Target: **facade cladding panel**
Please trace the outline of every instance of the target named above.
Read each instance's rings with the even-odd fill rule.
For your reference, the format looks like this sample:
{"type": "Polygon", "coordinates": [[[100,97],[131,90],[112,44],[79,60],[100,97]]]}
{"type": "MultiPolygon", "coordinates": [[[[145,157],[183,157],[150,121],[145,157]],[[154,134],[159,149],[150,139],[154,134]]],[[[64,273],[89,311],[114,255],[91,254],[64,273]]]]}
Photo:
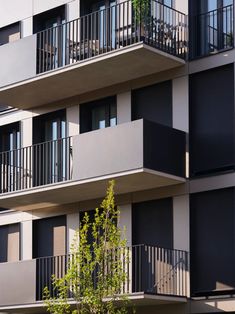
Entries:
{"type": "Polygon", "coordinates": [[[210,70],[194,74],[190,76],[190,171],[192,176],[201,175],[230,170],[234,169],[234,66],[231,64],[210,70]]]}
{"type": "Polygon", "coordinates": [[[33,257],[36,258],[41,257],[59,255],[55,253],[58,251],[62,251],[61,255],[65,254],[65,244],[66,238],[62,239],[60,235],[65,235],[64,229],[66,228],[66,216],[61,216],[54,217],[43,219],[33,221],[33,257]],[[60,246],[60,248],[57,247],[60,246]]]}
{"type": "Polygon", "coordinates": [[[167,81],[138,89],[132,91],[132,120],[143,119],[149,120],[153,122],[159,123],[167,126],[172,127],[172,81],[167,81]]]}
{"type": "Polygon", "coordinates": [[[224,189],[204,192],[191,195],[190,204],[190,215],[191,255],[191,289],[192,295],[202,295],[231,290],[235,290],[235,274],[234,270],[235,258],[235,188],[224,189]]]}
{"type": "Polygon", "coordinates": [[[132,236],[134,245],[144,244],[161,247],[169,248],[173,248],[173,205],[172,198],[166,198],[168,199],[155,200],[132,204],[132,229],[133,233],[132,236]]]}

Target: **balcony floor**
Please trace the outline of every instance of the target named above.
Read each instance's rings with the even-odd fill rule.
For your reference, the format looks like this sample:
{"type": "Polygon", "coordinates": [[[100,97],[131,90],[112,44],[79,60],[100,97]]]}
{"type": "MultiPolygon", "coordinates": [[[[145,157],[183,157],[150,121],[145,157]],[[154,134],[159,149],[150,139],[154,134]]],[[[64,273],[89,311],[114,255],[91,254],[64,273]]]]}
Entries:
{"type": "MultiPolygon", "coordinates": [[[[131,294],[128,296],[129,300],[134,302],[135,306],[158,306],[162,305],[179,304],[184,304],[188,301],[186,297],[173,296],[169,295],[153,295],[142,293],[144,292],[138,292],[140,293],[135,293],[131,294]]],[[[21,314],[32,313],[46,313],[46,310],[43,304],[43,302],[39,301],[38,302],[30,304],[20,305],[6,306],[0,307],[0,313],[4,312],[5,313],[16,313],[21,314]]],[[[71,306],[75,302],[70,302],[71,306]]]]}
{"type": "Polygon", "coordinates": [[[7,193],[0,196],[0,207],[5,208],[9,208],[21,211],[26,211],[43,208],[47,208],[55,206],[104,197],[107,186],[110,179],[115,179],[116,184],[115,191],[117,195],[151,189],[159,187],[174,185],[184,183],[185,179],[183,178],[156,171],[143,168],[139,169],[123,172],[97,178],[93,178],[85,180],[73,181],[67,181],[59,183],[37,187],[31,188],[30,189],[7,193]]]}
{"type": "Polygon", "coordinates": [[[44,105],[75,96],[85,94],[93,91],[138,78],[178,67],[183,66],[185,61],[140,42],[120,49],[96,56],[92,58],[69,65],[64,67],[40,74],[32,78],[10,85],[0,88],[0,102],[16,108],[27,109],[44,105]]]}

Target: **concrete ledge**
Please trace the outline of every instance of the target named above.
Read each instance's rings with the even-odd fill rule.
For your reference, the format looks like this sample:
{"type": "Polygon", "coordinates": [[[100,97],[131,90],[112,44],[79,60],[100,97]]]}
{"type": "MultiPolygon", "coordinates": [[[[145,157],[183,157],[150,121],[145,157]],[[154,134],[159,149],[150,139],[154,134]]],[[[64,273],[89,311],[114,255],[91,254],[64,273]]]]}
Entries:
{"type": "Polygon", "coordinates": [[[93,91],[155,73],[179,67],[185,64],[184,60],[150,47],[141,42],[120,49],[96,56],[86,60],[82,61],[54,70],[38,75],[31,79],[24,80],[17,83],[0,88],[0,102],[16,108],[27,109],[44,105],[78,95],[81,95],[93,91]]]}

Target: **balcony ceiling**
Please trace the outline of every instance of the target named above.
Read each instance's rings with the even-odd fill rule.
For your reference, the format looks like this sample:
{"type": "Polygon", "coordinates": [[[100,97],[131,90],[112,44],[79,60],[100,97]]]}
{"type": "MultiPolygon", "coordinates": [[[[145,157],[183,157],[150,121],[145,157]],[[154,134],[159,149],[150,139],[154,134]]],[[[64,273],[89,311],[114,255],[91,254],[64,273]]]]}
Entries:
{"type": "Polygon", "coordinates": [[[184,65],[185,61],[156,49],[149,47],[141,42],[125,48],[102,55],[48,72],[38,75],[33,78],[1,88],[0,89],[0,102],[13,107],[24,109],[28,109],[44,105],[75,96],[81,95],[89,92],[117,84],[127,81],[178,67],[184,65]]]}
{"type": "MultiPolygon", "coordinates": [[[[188,302],[186,297],[180,297],[168,295],[154,295],[146,294],[142,292],[138,293],[134,293],[128,296],[129,300],[134,302],[135,306],[155,306],[181,304],[183,305],[188,302]]],[[[10,313],[25,314],[27,313],[32,314],[45,313],[45,307],[43,303],[42,302],[38,302],[36,303],[24,305],[8,306],[0,307],[0,313],[10,313]]],[[[73,301],[71,301],[70,304],[75,306],[73,301]]]]}
{"type": "Polygon", "coordinates": [[[147,169],[142,168],[132,171],[124,172],[108,176],[103,176],[103,177],[77,181],[69,181],[20,191],[7,193],[0,196],[0,207],[5,208],[10,208],[15,210],[24,211],[47,208],[60,205],[72,203],[104,197],[107,186],[110,179],[115,179],[116,185],[115,190],[116,194],[123,194],[160,187],[174,185],[184,183],[186,179],[147,169]]]}

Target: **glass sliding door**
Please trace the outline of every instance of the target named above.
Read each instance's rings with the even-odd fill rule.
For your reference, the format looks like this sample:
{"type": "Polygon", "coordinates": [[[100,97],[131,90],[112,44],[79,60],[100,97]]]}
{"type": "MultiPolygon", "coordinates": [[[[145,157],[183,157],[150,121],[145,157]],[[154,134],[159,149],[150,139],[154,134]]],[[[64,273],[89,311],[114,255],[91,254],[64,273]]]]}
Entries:
{"type": "Polygon", "coordinates": [[[62,181],[65,179],[66,173],[65,156],[66,158],[65,141],[63,140],[66,136],[66,124],[65,120],[60,118],[56,118],[45,123],[45,136],[46,146],[48,149],[47,157],[48,161],[47,169],[48,167],[48,179],[49,183],[54,183],[62,181]]]}
{"type": "Polygon", "coordinates": [[[34,137],[33,157],[34,167],[34,186],[37,186],[55,183],[67,180],[68,176],[68,166],[70,155],[70,151],[69,142],[66,138],[66,117],[65,110],[55,112],[40,116],[34,119],[34,131],[33,129],[34,137]]]}
{"type": "Polygon", "coordinates": [[[211,53],[215,53],[221,50],[229,48],[233,46],[233,0],[201,0],[199,3],[199,14],[197,18],[197,27],[200,34],[200,55],[206,55],[211,53]]]}
{"type": "Polygon", "coordinates": [[[22,162],[23,162],[20,150],[20,134],[19,123],[15,123],[1,128],[1,134],[0,138],[1,146],[1,156],[0,160],[1,166],[1,192],[7,192],[14,191],[19,189],[21,185],[21,174],[23,171],[22,166],[22,162]]]}
{"type": "Polygon", "coordinates": [[[116,19],[117,21],[116,13],[117,15],[116,1],[112,1],[106,0],[107,1],[103,1],[96,3],[92,5],[93,19],[92,24],[94,24],[97,29],[95,30],[94,31],[95,36],[92,36],[94,39],[95,37],[99,44],[99,49],[104,50],[111,50],[115,48],[116,42],[115,36],[116,32],[116,19]]]}

